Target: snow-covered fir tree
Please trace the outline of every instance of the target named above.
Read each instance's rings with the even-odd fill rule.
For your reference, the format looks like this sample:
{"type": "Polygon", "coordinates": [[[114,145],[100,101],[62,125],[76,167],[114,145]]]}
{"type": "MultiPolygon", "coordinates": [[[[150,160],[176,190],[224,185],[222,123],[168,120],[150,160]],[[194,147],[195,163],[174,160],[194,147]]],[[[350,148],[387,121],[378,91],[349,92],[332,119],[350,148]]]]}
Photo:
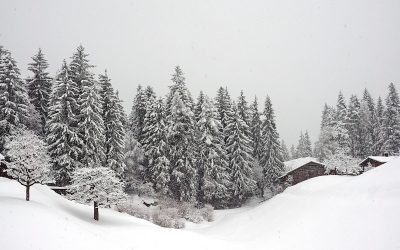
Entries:
{"type": "Polygon", "coordinates": [[[247,101],[242,89],[241,93],[240,91],[240,96],[238,97],[237,106],[239,114],[242,120],[246,122],[247,125],[250,125],[250,113],[247,101]]]}
{"type": "Polygon", "coordinates": [[[5,123],[12,125],[17,126],[21,124],[26,124],[29,116],[28,111],[29,102],[26,88],[20,76],[20,72],[15,61],[9,52],[5,52],[0,58],[0,120],[5,123]]]}
{"type": "Polygon", "coordinates": [[[124,150],[125,148],[124,156],[125,170],[124,174],[125,188],[128,193],[137,193],[139,189],[143,184],[145,175],[144,158],[145,158],[144,153],[142,146],[135,138],[132,131],[128,130],[125,137],[125,145],[124,150]]]}
{"type": "Polygon", "coordinates": [[[381,97],[379,97],[377,101],[376,109],[375,110],[376,118],[376,122],[374,126],[374,132],[373,132],[376,136],[375,141],[373,144],[372,148],[371,152],[372,151],[374,155],[381,155],[383,152],[383,148],[382,150],[383,144],[383,139],[382,141],[383,135],[383,124],[384,110],[385,108],[381,97]]]}
{"type": "Polygon", "coordinates": [[[226,157],[226,152],[224,148],[224,142],[219,123],[216,110],[211,100],[205,96],[197,124],[198,133],[196,138],[197,144],[197,158],[199,186],[198,202],[203,203],[207,203],[211,204],[215,207],[223,207],[227,205],[227,202],[230,198],[229,193],[231,186],[230,177],[230,172],[228,168],[228,163],[226,157]]]}
{"type": "Polygon", "coordinates": [[[257,97],[255,97],[253,102],[250,107],[250,116],[251,114],[250,121],[250,125],[251,139],[253,152],[252,155],[255,160],[259,161],[261,153],[261,127],[262,123],[259,110],[258,109],[258,104],[257,97]]]}
{"type": "Polygon", "coordinates": [[[298,142],[298,144],[296,150],[296,158],[307,157],[305,151],[305,139],[302,131],[300,134],[300,136],[298,142]]]}
{"type": "Polygon", "coordinates": [[[203,105],[205,101],[205,96],[203,92],[204,91],[200,91],[199,96],[198,95],[197,101],[194,108],[194,113],[196,122],[198,122],[200,118],[200,113],[201,115],[203,105]]]}
{"type": "Polygon", "coordinates": [[[253,167],[254,161],[252,154],[251,142],[249,136],[244,132],[248,129],[248,125],[243,121],[235,104],[232,104],[233,110],[230,120],[228,122],[226,130],[228,135],[226,143],[228,156],[229,168],[231,173],[232,191],[232,199],[233,205],[239,206],[244,200],[255,192],[256,187],[256,183],[254,179],[253,167]]]}
{"type": "Polygon", "coordinates": [[[90,69],[94,67],[93,66],[89,64],[88,54],[85,51],[84,47],[82,45],[78,46],[75,52],[71,58],[72,59],[70,65],[70,76],[72,80],[76,83],[78,90],[77,96],[76,99],[83,91],[83,86],[88,84],[86,83],[89,82],[93,82],[93,75],[90,71],[90,69]]]}
{"type": "Polygon", "coordinates": [[[281,144],[282,152],[283,161],[288,161],[292,158],[290,158],[290,154],[288,149],[284,141],[285,140],[281,140],[281,144]]]}
{"type": "Polygon", "coordinates": [[[30,201],[30,187],[35,184],[45,184],[53,182],[50,176],[50,158],[47,151],[47,144],[30,130],[19,130],[13,135],[9,137],[10,141],[5,144],[6,151],[11,161],[7,165],[7,174],[26,188],[26,200],[30,201]]]}
{"type": "Polygon", "coordinates": [[[32,72],[33,76],[27,78],[26,82],[27,84],[28,94],[30,101],[33,105],[38,113],[40,117],[40,122],[43,131],[48,117],[48,109],[52,87],[52,80],[47,71],[48,65],[47,61],[44,54],[42,52],[40,48],[37,54],[32,57],[33,62],[28,65],[28,70],[32,72]]]}
{"type": "MultiPolygon", "coordinates": [[[[379,140],[379,130],[381,125],[380,124],[377,114],[376,106],[374,100],[367,89],[365,89],[363,93],[363,97],[361,103],[365,102],[368,109],[368,113],[369,115],[368,120],[368,124],[366,125],[367,133],[367,138],[369,138],[368,153],[367,151],[362,155],[371,154],[375,154],[374,151],[374,146],[379,140]]],[[[360,116],[360,120],[368,117],[361,118],[360,116]]]]}
{"type": "Polygon", "coordinates": [[[192,111],[193,111],[194,107],[194,102],[190,92],[187,88],[186,84],[184,74],[180,66],[176,66],[174,70],[174,72],[171,79],[173,83],[170,87],[169,85],[170,90],[166,100],[166,108],[167,116],[169,116],[171,109],[173,100],[175,96],[175,93],[178,92],[183,103],[192,111]]]}
{"type": "Polygon", "coordinates": [[[296,149],[294,145],[292,144],[290,148],[290,159],[296,159],[297,157],[296,153],[296,149]]]}
{"type": "Polygon", "coordinates": [[[137,140],[141,143],[143,131],[143,125],[146,112],[146,108],[147,98],[145,91],[141,85],[138,85],[135,97],[133,103],[131,112],[129,118],[129,128],[132,132],[132,134],[136,140],[137,140]]]}
{"type": "Polygon", "coordinates": [[[352,95],[350,98],[347,113],[347,118],[346,125],[348,133],[348,137],[349,153],[352,157],[356,157],[360,155],[360,146],[361,148],[360,141],[360,103],[356,95],[352,95]]]}
{"type": "Polygon", "coordinates": [[[228,92],[227,88],[220,87],[217,92],[217,96],[215,100],[215,106],[217,110],[218,114],[218,118],[221,124],[222,128],[222,133],[223,131],[225,138],[225,142],[227,138],[227,135],[225,131],[229,121],[232,117],[232,106],[231,99],[228,92]]]}
{"type": "Polygon", "coordinates": [[[83,143],[83,148],[82,157],[80,160],[83,166],[100,166],[105,160],[105,148],[104,123],[102,117],[102,105],[98,91],[94,82],[88,81],[85,80],[82,85],[82,91],[79,97],[80,111],[81,116],[78,125],[78,131],[83,143]]]}
{"type": "Polygon", "coordinates": [[[359,126],[358,131],[359,134],[357,142],[358,154],[355,156],[358,158],[364,158],[370,155],[371,155],[373,148],[374,143],[373,142],[373,135],[374,137],[373,125],[371,125],[375,123],[378,127],[379,126],[375,121],[376,119],[373,114],[371,114],[370,108],[368,103],[363,99],[360,104],[359,117],[359,126]]]}
{"type": "Polygon", "coordinates": [[[284,169],[282,150],[280,146],[279,139],[279,135],[276,128],[274,112],[270,98],[267,96],[263,113],[264,117],[262,128],[262,154],[260,162],[262,167],[265,180],[265,186],[273,190],[278,180],[278,178],[282,173],[284,169]]]}
{"type": "Polygon", "coordinates": [[[341,91],[338,96],[335,115],[335,139],[337,142],[340,148],[346,152],[349,152],[349,136],[347,128],[347,108],[344,96],[343,95],[341,91]]]}
{"type": "Polygon", "coordinates": [[[196,197],[196,172],[194,155],[195,155],[194,141],[195,137],[194,120],[194,115],[190,108],[185,103],[181,97],[180,91],[175,91],[171,88],[171,92],[174,92],[174,96],[171,102],[170,113],[168,117],[168,133],[167,138],[169,149],[169,158],[171,165],[171,174],[170,191],[175,199],[182,201],[193,201],[196,197]]]}
{"type": "Polygon", "coordinates": [[[78,92],[77,84],[73,81],[72,81],[69,75],[70,70],[66,62],[64,61],[61,69],[56,78],[51,97],[49,109],[49,119],[47,125],[47,130],[46,139],[49,146],[49,150],[53,163],[53,169],[57,185],[64,186],[70,183],[70,176],[73,170],[80,165],[79,158],[82,152],[81,145],[82,145],[82,141],[78,134],[77,124],[78,122],[78,118],[75,112],[79,107],[75,98],[78,92]]]}
{"type": "Polygon", "coordinates": [[[163,194],[169,194],[170,170],[170,160],[167,158],[168,152],[165,110],[163,99],[156,100],[152,98],[149,100],[144,121],[144,127],[143,131],[144,135],[143,147],[148,163],[147,171],[146,172],[147,178],[152,184],[155,190],[163,194]]]}
{"type": "Polygon", "coordinates": [[[118,179],[114,171],[107,167],[95,166],[87,167],[77,169],[73,172],[71,185],[69,186],[70,198],[71,199],[84,204],[89,204],[93,202],[94,206],[94,219],[99,221],[98,207],[108,207],[124,200],[126,196],[123,191],[123,184],[119,178],[118,179]]]}
{"type": "Polygon", "coordinates": [[[393,83],[391,83],[388,88],[389,90],[388,94],[386,98],[386,108],[384,112],[383,119],[383,125],[382,129],[383,135],[382,134],[383,146],[383,150],[390,155],[399,154],[400,146],[400,104],[399,95],[393,83]]]}
{"type": "Polygon", "coordinates": [[[124,112],[120,105],[120,101],[111,84],[111,81],[108,76],[106,71],[104,74],[99,76],[100,91],[99,92],[102,105],[102,118],[104,125],[105,158],[105,162],[107,166],[114,170],[119,178],[122,178],[124,171],[125,166],[124,161],[124,150],[125,130],[123,122],[124,118],[124,112]]]}
{"type": "Polygon", "coordinates": [[[321,162],[330,155],[335,153],[339,146],[336,139],[336,131],[335,127],[336,123],[336,110],[332,107],[326,104],[325,103],[322,115],[321,128],[320,133],[318,139],[315,144],[314,150],[314,154],[321,162]]]}
{"type": "Polygon", "coordinates": [[[294,158],[310,157],[313,156],[313,152],[310,138],[307,130],[305,133],[301,132],[298,143],[297,148],[295,151],[294,158]]]}

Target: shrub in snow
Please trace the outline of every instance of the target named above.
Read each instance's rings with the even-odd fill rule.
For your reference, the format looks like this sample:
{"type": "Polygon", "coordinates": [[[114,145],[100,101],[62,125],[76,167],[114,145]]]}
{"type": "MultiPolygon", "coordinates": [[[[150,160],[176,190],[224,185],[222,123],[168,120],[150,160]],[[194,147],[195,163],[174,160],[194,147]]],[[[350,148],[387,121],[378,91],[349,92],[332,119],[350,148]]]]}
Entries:
{"type": "Polygon", "coordinates": [[[126,196],[123,192],[123,184],[116,176],[115,172],[109,168],[103,167],[87,167],[85,168],[80,168],[74,171],[71,177],[72,184],[69,186],[70,198],[81,203],[87,204],[93,202],[94,204],[94,219],[98,221],[98,206],[105,207],[115,204],[117,204],[126,198],[126,196]]]}
{"type": "Polygon", "coordinates": [[[209,222],[214,221],[214,209],[211,205],[207,204],[202,208],[201,208],[200,212],[202,217],[204,220],[209,222]]]}
{"type": "Polygon", "coordinates": [[[7,153],[11,160],[11,162],[7,164],[7,173],[21,184],[26,187],[26,200],[29,201],[30,195],[30,187],[35,184],[43,184],[51,182],[50,174],[50,158],[48,154],[45,142],[32,132],[25,130],[20,131],[7,142],[5,146],[7,153]]]}
{"type": "Polygon", "coordinates": [[[152,216],[151,211],[150,209],[142,207],[141,206],[128,201],[124,201],[117,204],[117,211],[124,213],[126,213],[132,216],[150,221],[152,216]]]}
{"type": "Polygon", "coordinates": [[[362,170],[360,166],[358,164],[360,160],[356,158],[354,158],[346,154],[342,151],[340,151],[335,154],[330,155],[325,159],[324,163],[328,172],[333,171],[340,175],[356,175],[360,174],[362,170]]]}
{"type": "Polygon", "coordinates": [[[154,223],[160,226],[170,228],[174,228],[179,229],[184,228],[184,223],[181,219],[178,213],[178,209],[174,208],[165,208],[167,209],[162,209],[154,211],[152,216],[153,218],[153,223],[154,223]]]}

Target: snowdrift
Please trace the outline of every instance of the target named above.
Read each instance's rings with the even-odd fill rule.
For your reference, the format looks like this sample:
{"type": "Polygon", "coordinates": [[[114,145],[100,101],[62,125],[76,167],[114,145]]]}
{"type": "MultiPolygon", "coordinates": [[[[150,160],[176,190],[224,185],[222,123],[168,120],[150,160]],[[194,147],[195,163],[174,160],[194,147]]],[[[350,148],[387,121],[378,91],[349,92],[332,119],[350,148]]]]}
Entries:
{"type": "Polygon", "coordinates": [[[199,225],[188,225],[188,229],[180,230],[162,228],[140,219],[106,209],[100,209],[100,222],[92,221],[92,207],[77,204],[63,198],[44,186],[33,186],[30,203],[24,200],[24,189],[16,182],[0,178],[0,249],[115,249],[308,249],[353,249],[400,249],[400,159],[395,159],[358,177],[334,176],[326,176],[314,178],[290,188],[268,201],[256,206],[231,210],[217,211],[216,221],[199,225]]]}

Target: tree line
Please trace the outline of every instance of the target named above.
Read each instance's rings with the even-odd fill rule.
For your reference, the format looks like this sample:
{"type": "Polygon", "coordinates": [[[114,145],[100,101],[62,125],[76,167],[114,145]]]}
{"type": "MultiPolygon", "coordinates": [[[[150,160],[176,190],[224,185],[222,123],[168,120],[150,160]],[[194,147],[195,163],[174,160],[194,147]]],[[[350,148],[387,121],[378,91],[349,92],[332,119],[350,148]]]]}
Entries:
{"type": "MultiPolygon", "coordinates": [[[[278,178],[283,171],[283,151],[276,128],[274,112],[270,98],[265,99],[263,112],[259,111],[257,98],[249,105],[243,92],[235,100],[230,97],[227,88],[219,87],[216,98],[209,98],[202,91],[195,102],[187,87],[183,71],[177,66],[173,71],[169,93],[164,97],[158,96],[151,87],[138,86],[129,118],[125,115],[118,93],[113,88],[107,71],[97,77],[92,72],[93,67],[83,46],[78,47],[68,62],[64,60],[56,76],[52,78],[48,72],[48,62],[40,49],[33,57],[28,67],[30,75],[26,80],[22,79],[16,62],[9,51],[0,46],[0,152],[16,152],[29,147],[29,143],[43,141],[47,144],[44,148],[50,157],[50,174],[56,185],[69,187],[71,198],[84,202],[96,200],[113,200],[100,195],[99,186],[118,197],[123,197],[122,186],[126,192],[148,192],[170,197],[176,200],[193,202],[199,205],[210,204],[216,207],[229,207],[240,206],[248,197],[258,194],[263,195],[264,189],[275,190],[278,185],[278,178]],[[21,132],[22,139],[14,134],[22,128],[31,132],[21,132]],[[11,144],[13,139],[19,143],[11,144]]],[[[27,158],[33,157],[29,150],[22,150],[27,158]]]]}

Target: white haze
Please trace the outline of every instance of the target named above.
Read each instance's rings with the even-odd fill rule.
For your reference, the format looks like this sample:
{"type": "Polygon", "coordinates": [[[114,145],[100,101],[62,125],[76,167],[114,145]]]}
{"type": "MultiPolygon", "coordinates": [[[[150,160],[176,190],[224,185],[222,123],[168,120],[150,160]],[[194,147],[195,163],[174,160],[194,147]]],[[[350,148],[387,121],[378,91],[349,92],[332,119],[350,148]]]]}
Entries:
{"type": "Polygon", "coordinates": [[[236,97],[242,88],[250,101],[256,94],[262,103],[267,93],[271,97],[276,113],[279,132],[289,145],[297,142],[300,131],[308,129],[313,140],[318,136],[321,112],[324,102],[335,104],[338,92],[342,89],[347,99],[351,93],[361,94],[366,86],[374,97],[386,95],[386,85],[391,82],[400,83],[400,1],[360,1],[339,0],[335,1],[301,1],[297,0],[277,1],[129,1],[63,1],[49,0],[23,1],[0,0],[0,44],[12,51],[25,78],[30,57],[41,47],[46,55],[51,66],[50,71],[54,74],[64,58],[69,58],[79,44],[85,45],[91,61],[96,67],[95,72],[100,74],[106,67],[129,112],[137,84],[150,84],[159,94],[166,95],[174,65],[181,65],[186,74],[188,86],[195,97],[201,89],[213,97],[219,85],[227,86],[232,96],[236,97]]]}

